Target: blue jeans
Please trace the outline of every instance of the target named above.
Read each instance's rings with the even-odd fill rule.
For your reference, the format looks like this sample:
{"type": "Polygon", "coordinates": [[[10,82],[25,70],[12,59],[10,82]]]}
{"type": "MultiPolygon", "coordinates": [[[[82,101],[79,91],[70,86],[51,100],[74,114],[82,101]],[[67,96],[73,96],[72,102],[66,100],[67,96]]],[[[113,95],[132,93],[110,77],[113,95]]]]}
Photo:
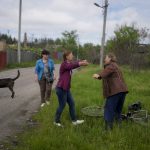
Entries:
{"type": "Polygon", "coordinates": [[[55,117],[55,122],[60,123],[60,118],[64,108],[65,108],[66,103],[68,103],[69,107],[69,110],[72,121],[76,121],[75,106],[73,98],[71,94],[70,90],[66,91],[61,88],[57,87],[56,88],[56,94],[58,98],[59,104],[59,105],[56,112],[55,117]]]}
{"type": "Polygon", "coordinates": [[[121,121],[121,115],[123,106],[125,99],[126,93],[122,92],[117,94],[116,94],[107,98],[106,101],[104,109],[104,118],[106,122],[113,122],[114,118],[115,117],[117,121],[121,121]]]}

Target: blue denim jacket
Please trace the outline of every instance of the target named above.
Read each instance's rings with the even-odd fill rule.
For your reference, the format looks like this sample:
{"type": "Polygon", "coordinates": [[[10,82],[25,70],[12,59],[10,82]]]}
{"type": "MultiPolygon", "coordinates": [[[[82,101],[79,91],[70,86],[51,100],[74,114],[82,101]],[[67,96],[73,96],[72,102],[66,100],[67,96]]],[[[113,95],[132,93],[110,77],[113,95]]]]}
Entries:
{"type": "MultiPolygon", "coordinates": [[[[38,80],[41,80],[42,76],[44,72],[44,64],[42,59],[38,59],[40,60],[37,60],[35,68],[35,72],[38,76],[38,80]]],[[[51,73],[53,73],[53,72],[55,68],[54,69],[54,64],[53,60],[49,58],[48,61],[48,66],[51,73]]]]}

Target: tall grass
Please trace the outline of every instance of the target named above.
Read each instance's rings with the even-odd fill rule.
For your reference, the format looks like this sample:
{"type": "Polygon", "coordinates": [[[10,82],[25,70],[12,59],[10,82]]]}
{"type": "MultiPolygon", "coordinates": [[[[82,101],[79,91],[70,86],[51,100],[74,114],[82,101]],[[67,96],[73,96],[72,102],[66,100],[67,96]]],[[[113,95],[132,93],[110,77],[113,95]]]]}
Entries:
{"type": "MultiPolygon", "coordinates": [[[[66,106],[61,118],[64,128],[60,128],[53,125],[54,116],[58,103],[54,90],[52,96],[52,102],[50,106],[46,106],[40,110],[38,114],[33,117],[39,122],[39,126],[34,129],[31,129],[25,132],[23,135],[19,136],[19,145],[16,147],[12,147],[12,149],[19,150],[150,150],[150,126],[145,127],[131,122],[123,122],[121,130],[116,124],[112,132],[108,132],[104,131],[104,123],[103,118],[97,118],[84,116],[81,112],[81,108],[88,106],[95,105],[103,105],[105,100],[103,98],[102,94],[101,81],[92,79],[92,74],[100,71],[97,66],[91,66],[81,70],[73,76],[72,81],[72,94],[75,100],[77,114],[79,119],[85,119],[85,124],[77,126],[72,126],[68,110],[68,106],[66,106]]],[[[126,112],[128,105],[138,100],[142,102],[144,108],[150,110],[150,81],[149,79],[150,75],[150,71],[137,73],[130,72],[128,69],[123,69],[125,79],[127,83],[129,90],[129,94],[127,95],[123,111],[126,112]]]]}

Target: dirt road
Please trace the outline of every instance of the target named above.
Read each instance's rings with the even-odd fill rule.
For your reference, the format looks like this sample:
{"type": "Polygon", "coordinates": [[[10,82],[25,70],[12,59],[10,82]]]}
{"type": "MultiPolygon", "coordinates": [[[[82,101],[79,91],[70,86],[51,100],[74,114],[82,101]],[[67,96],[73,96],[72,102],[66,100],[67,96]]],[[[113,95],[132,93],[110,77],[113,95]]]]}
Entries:
{"type": "MultiPolygon", "coordinates": [[[[19,78],[15,82],[14,90],[16,94],[15,95],[14,99],[11,98],[11,93],[8,88],[0,88],[0,141],[1,141],[12,134],[22,130],[21,128],[28,118],[40,108],[40,95],[39,86],[37,82],[35,82],[34,77],[34,68],[23,68],[19,69],[21,74],[19,78]]],[[[15,77],[17,74],[17,69],[11,69],[11,70],[0,72],[0,78],[15,77]]],[[[59,65],[55,65],[56,71],[57,75],[58,73],[59,65]]],[[[56,82],[54,82],[53,86],[55,86],[56,82]]]]}

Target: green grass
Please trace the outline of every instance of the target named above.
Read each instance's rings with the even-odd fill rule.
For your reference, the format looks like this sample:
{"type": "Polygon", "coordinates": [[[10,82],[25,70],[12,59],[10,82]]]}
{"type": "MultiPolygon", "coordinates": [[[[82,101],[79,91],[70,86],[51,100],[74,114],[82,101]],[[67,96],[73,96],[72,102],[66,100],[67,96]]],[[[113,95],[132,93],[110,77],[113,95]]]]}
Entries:
{"type": "MultiPolygon", "coordinates": [[[[8,64],[5,69],[12,69],[17,68],[21,68],[34,67],[36,63],[36,61],[32,61],[30,62],[22,62],[19,64],[20,63],[16,63],[8,64]]],[[[55,64],[60,64],[61,61],[56,59],[54,61],[55,64]]]]}
{"type": "Polygon", "coordinates": [[[20,63],[16,63],[8,64],[6,67],[6,69],[10,69],[19,68],[24,68],[31,67],[35,66],[36,61],[31,61],[33,62],[22,62],[19,64],[20,63]]]}
{"type": "MultiPolygon", "coordinates": [[[[39,122],[39,126],[35,128],[26,131],[18,137],[19,141],[19,145],[17,147],[13,147],[10,149],[21,150],[150,150],[150,126],[145,127],[131,122],[123,122],[121,130],[119,129],[116,124],[112,132],[104,132],[104,123],[103,118],[97,118],[84,116],[81,112],[81,108],[88,106],[95,105],[103,105],[104,103],[102,92],[101,81],[96,80],[92,79],[92,74],[100,71],[98,67],[94,65],[89,67],[82,69],[72,77],[72,93],[75,100],[77,114],[80,119],[85,119],[85,123],[82,125],[74,127],[71,123],[70,117],[68,111],[68,106],[66,106],[61,118],[63,125],[64,123],[65,128],[58,128],[53,125],[54,116],[58,103],[54,90],[52,96],[52,104],[41,109],[40,112],[33,117],[35,119],[39,122]]],[[[138,100],[142,102],[144,108],[150,110],[150,81],[149,79],[150,75],[150,71],[144,71],[139,73],[135,73],[131,72],[127,69],[123,69],[125,79],[129,88],[129,93],[126,99],[123,111],[126,113],[128,105],[138,100]]]]}

